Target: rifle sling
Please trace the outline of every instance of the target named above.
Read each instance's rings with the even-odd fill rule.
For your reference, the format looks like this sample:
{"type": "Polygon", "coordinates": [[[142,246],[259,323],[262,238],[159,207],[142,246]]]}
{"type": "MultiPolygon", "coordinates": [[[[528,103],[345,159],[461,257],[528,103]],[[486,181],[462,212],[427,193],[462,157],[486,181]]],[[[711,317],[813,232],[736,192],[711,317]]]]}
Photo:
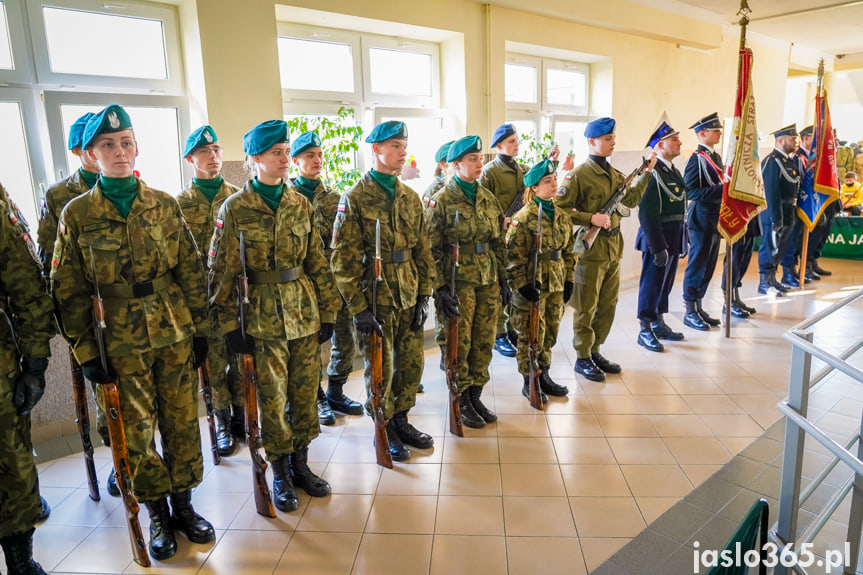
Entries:
{"type": "Polygon", "coordinates": [[[603,228],[600,229],[599,234],[600,235],[609,237],[613,237],[619,234],[620,232],[620,227],[616,227],[609,230],[607,230],[603,228]]]}
{"type": "Polygon", "coordinates": [[[175,282],[170,272],[149,281],[130,285],[126,284],[103,284],[99,286],[99,291],[101,296],[106,299],[124,299],[143,298],[168,289],[175,282]]]}

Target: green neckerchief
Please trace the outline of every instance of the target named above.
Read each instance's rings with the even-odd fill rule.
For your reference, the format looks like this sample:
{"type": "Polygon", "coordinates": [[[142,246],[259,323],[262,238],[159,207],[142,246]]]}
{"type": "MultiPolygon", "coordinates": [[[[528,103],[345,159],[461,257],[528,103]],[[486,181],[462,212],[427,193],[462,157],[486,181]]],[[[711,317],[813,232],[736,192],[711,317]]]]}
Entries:
{"type": "Polygon", "coordinates": [[[315,192],[319,183],[319,180],[308,179],[302,176],[299,176],[293,181],[298,190],[311,202],[314,198],[315,192]]]}
{"type": "Polygon", "coordinates": [[[203,179],[195,177],[193,179],[193,183],[205,196],[211,203],[221,187],[223,180],[221,175],[219,175],[213,179],[203,179]]]}
{"type": "Polygon", "coordinates": [[[99,174],[90,172],[80,168],[79,171],[80,177],[84,182],[87,185],[88,189],[92,189],[95,185],[99,178],[99,174]]]}
{"type": "Polygon", "coordinates": [[[477,193],[478,186],[477,182],[469,183],[461,179],[458,175],[454,175],[454,178],[459,187],[464,193],[470,203],[475,204],[477,193]]]}
{"type": "Polygon", "coordinates": [[[539,196],[534,196],[533,199],[538,205],[542,206],[543,215],[548,217],[552,221],[554,221],[554,215],[555,209],[554,204],[552,200],[544,200],[538,197],[539,196]]]}
{"type": "Polygon", "coordinates": [[[131,176],[123,178],[112,178],[102,175],[100,178],[101,187],[103,195],[114,205],[123,218],[127,218],[130,211],[138,190],[138,180],[135,176],[131,176]]]}
{"type": "Polygon", "coordinates": [[[256,177],[252,181],[252,188],[265,202],[271,209],[275,213],[277,210],[281,199],[283,188],[283,182],[273,186],[261,183],[256,177]]]}
{"type": "Polygon", "coordinates": [[[370,169],[370,175],[384,191],[389,201],[394,203],[395,195],[396,176],[393,174],[386,174],[373,169],[370,169]]]}

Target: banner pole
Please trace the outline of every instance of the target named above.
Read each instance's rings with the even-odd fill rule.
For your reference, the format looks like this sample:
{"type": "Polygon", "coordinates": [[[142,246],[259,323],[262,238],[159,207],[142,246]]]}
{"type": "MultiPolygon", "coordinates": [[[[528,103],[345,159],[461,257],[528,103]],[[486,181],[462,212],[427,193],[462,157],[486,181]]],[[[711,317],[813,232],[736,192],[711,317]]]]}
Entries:
{"type": "MultiPolygon", "coordinates": [[[[802,240],[801,257],[799,272],[799,287],[801,290],[805,288],[805,275],[807,266],[808,254],[808,247],[810,232],[809,227],[805,226],[802,240]]],[[[822,57],[819,62],[816,93],[816,102],[824,95],[822,93],[823,89],[824,61],[822,57]]],[[[816,104],[816,116],[818,112],[818,105],[816,104]]],[[[816,128],[819,123],[816,117],[816,128]]],[[[816,157],[816,165],[819,158],[816,157]]]]}

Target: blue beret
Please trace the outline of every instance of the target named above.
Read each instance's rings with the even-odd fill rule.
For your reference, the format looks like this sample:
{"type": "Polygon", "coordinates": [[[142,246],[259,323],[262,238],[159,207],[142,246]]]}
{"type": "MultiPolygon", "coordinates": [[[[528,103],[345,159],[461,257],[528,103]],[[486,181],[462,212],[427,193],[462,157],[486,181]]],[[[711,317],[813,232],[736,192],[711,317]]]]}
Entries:
{"type": "Polygon", "coordinates": [[[544,159],[536,164],[528,170],[524,177],[524,185],[529,187],[538,184],[543,177],[555,173],[555,168],[553,163],[549,159],[544,159]]]}
{"type": "Polygon", "coordinates": [[[199,147],[211,144],[219,140],[213,128],[208,125],[204,125],[193,132],[186,141],[183,153],[183,157],[187,157],[199,147]]]}
{"type": "Polygon", "coordinates": [[[132,128],[130,117],[124,109],[119,105],[115,104],[111,104],[89,119],[83,132],[81,145],[83,149],[89,146],[97,136],[103,133],[112,133],[121,131],[132,128]]]}
{"type": "Polygon", "coordinates": [[[447,161],[447,156],[448,152],[454,141],[451,141],[446,143],[439,147],[435,154],[435,162],[447,161]]]}
{"type": "Polygon", "coordinates": [[[815,128],[811,125],[802,129],[799,134],[801,137],[805,137],[813,134],[815,128]]]}
{"type": "Polygon", "coordinates": [[[479,136],[473,135],[475,136],[466,136],[453,142],[447,154],[446,162],[452,162],[461,158],[468,153],[480,153],[482,150],[482,142],[479,136]]]}
{"type": "Polygon", "coordinates": [[[72,125],[70,129],[68,141],[68,149],[73,150],[76,148],[82,147],[82,140],[85,129],[88,122],[95,114],[88,112],[76,120],[72,125]]]}
{"type": "Polygon", "coordinates": [[[318,135],[314,132],[306,132],[295,139],[291,149],[291,156],[295,157],[307,149],[314,147],[322,147],[322,142],[318,135]]]}
{"type": "Polygon", "coordinates": [[[256,125],[243,136],[243,145],[244,153],[248,155],[254,155],[262,153],[277,143],[282,143],[289,142],[288,129],[287,123],[282,120],[271,120],[256,125]]]}
{"type": "Polygon", "coordinates": [[[377,143],[385,141],[389,139],[399,139],[408,140],[407,126],[402,121],[387,121],[375,126],[365,141],[368,143],[377,143]]]}
{"type": "Polygon", "coordinates": [[[772,133],[776,138],[784,136],[797,136],[798,134],[796,127],[796,123],[794,123],[775,131],[772,133]]]}
{"type": "Polygon", "coordinates": [[[717,113],[712,113],[700,119],[690,126],[690,129],[692,129],[697,133],[704,130],[711,129],[722,129],[722,124],[717,113]]]}
{"type": "Polygon", "coordinates": [[[667,122],[663,121],[650,138],[647,146],[651,148],[655,147],[658,142],[666,138],[670,137],[679,133],[679,132],[673,129],[667,122]]]}
{"type": "Polygon", "coordinates": [[[507,123],[500,126],[495,130],[492,136],[491,143],[491,147],[493,148],[499,144],[503,140],[517,133],[512,124],[507,123]]]}
{"type": "Polygon", "coordinates": [[[616,125],[616,121],[612,118],[608,117],[604,117],[595,120],[588,123],[583,134],[587,138],[596,138],[610,133],[614,133],[616,125]]]}

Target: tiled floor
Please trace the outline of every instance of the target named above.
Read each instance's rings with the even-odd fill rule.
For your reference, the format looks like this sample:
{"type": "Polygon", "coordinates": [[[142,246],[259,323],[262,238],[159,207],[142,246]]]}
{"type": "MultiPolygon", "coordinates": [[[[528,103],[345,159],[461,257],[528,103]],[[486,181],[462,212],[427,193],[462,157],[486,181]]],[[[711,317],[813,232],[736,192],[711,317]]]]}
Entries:
{"type": "MultiPolygon", "coordinates": [[[[786,394],[791,346],[780,339],[783,331],[842,295],[863,276],[863,262],[822,261],[837,273],[812,290],[784,298],[754,297],[755,278],[747,278],[743,296],[760,310],[755,320],[734,322],[731,340],[717,330],[704,333],[682,328],[678,310],[667,320],[685,331],[687,341],[668,344],[665,354],[649,353],[636,345],[635,289],[621,291],[617,322],[602,352],[623,365],[624,371],[603,384],[588,382],[572,372],[571,313],[565,316],[550,375],[571,388],[568,398],[550,400],[545,413],[535,412],[522,397],[514,360],[495,356],[485,400],[500,416],[499,422],[456,438],[446,433],[446,393],[437,350],[426,351],[425,393],[410,417],[418,427],[435,435],[435,447],[388,471],[374,464],[371,423],[366,417],[342,418],[312,443],[311,465],[332,483],[333,495],[319,500],[302,495],[299,510],[270,520],[256,515],[251,495],[252,478],[246,449],[216,467],[205,457],[205,478],[193,497],[196,508],[215,525],[218,540],[211,545],[193,545],[180,535],[177,556],[145,570],[131,561],[121,502],[104,493],[101,503],[88,500],[80,453],[39,464],[43,493],[55,509],[48,521],[36,531],[36,558],[52,573],[155,573],[448,574],[585,574],[594,570],[746,447],[780,418],[774,404],[786,394]]],[[[839,398],[826,392],[812,403],[814,410],[844,409],[849,420],[859,416],[859,407],[837,406],[839,398]]],[[[97,449],[99,478],[103,483],[111,464],[107,448],[97,449]]],[[[715,287],[704,304],[715,316],[721,311],[721,292],[715,287]]],[[[355,372],[345,390],[353,397],[360,396],[361,374],[355,372]]],[[[720,515],[714,528],[723,535],[731,520],[720,515]]],[[[667,536],[648,542],[656,548],[670,547],[667,536]]],[[[839,348],[848,334],[841,328],[833,335],[839,348]]],[[[679,285],[672,297],[672,309],[680,310],[679,285]]],[[[146,534],[147,512],[139,514],[146,534]]]]}

